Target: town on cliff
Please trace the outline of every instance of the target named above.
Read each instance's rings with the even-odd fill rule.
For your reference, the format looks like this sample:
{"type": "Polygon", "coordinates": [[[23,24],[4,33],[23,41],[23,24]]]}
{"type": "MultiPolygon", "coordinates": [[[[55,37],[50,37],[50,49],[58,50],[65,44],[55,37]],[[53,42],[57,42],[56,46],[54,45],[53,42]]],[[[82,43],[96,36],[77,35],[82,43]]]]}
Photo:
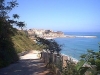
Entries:
{"type": "Polygon", "coordinates": [[[30,29],[26,30],[30,38],[34,38],[36,36],[46,39],[50,39],[59,38],[97,38],[97,36],[84,36],[70,35],[66,35],[61,31],[57,31],[49,30],[41,29],[37,29],[33,28],[35,29],[30,29]]]}
{"type": "Polygon", "coordinates": [[[46,39],[52,39],[60,37],[66,37],[66,35],[63,35],[65,34],[61,31],[56,31],[56,32],[52,30],[39,29],[31,29],[27,30],[30,37],[34,37],[36,35],[39,37],[46,39]]]}

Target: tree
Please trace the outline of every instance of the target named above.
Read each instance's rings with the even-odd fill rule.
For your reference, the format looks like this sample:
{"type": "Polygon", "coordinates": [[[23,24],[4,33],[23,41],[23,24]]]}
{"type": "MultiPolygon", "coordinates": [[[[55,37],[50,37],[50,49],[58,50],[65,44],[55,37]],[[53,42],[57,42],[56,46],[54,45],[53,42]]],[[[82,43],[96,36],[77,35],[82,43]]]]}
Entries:
{"type": "MultiPolygon", "coordinates": [[[[37,39],[38,44],[42,44],[46,47],[43,48],[47,51],[47,54],[49,51],[49,56],[51,57],[48,58],[49,60],[46,66],[47,67],[52,68],[50,69],[54,69],[54,66],[57,64],[53,62],[53,58],[54,60],[53,55],[56,51],[57,55],[61,56],[60,55],[61,47],[63,45],[59,45],[54,39],[49,39],[49,40],[38,37],[36,37],[37,39]]],[[[62,66],[61,64],[60,66],[62,66]]],[[[60,58],[60,60],[61,60],[61,59],[60,58]]],[[[61,67],[60,68],[61,70],[61,67]]]]}
{"type": "Polygon", "coordinates": [[[19,4],[17,2],[16,0],[14,2],[14,0],[9,2],[8,1],[6,5],[5,0],[0,0],[0,18],[5,18],[5,19],[9,18],[8,13],[19,4]]]}
{"type": "MultiPolygon", "coordinates": [[[[8,14],[14,7],[18,5],[19,4],[15,1],[7,2],[8,5],[5,4],[5,0],[0,0],[0,40],[4,41],[2,40],[7,39],[11,37],[12,32],[13,33],[12,29],[13,31],[13,26],[10,24],[15,23],[17,22],[14,21],[9,19],[10,17],[9,18],[8,14]]],[[[1,42],[0,41],[0,43],[1,43],[1,42]]]]}
{"type": "MultiPolygon", "coordinates": [[[[13,29],[13,25],[17,23],[17,21],[11,20],[8,14],[11,10],[17,6],[18,4],[16,0],[15,1],[13,0],[9,2],[5,3],[5,0],[0,0],[0,68],[8,65],[17,61],[19,60],[17,59],[19,59],[14,47],[14,45],[12,41],[12,38],[11,38],[15,33],[16,32],[18,31],[14,28],[13,29]]],[[[17,14],[12,16],[16,17],[14,18],[18,18],[18,15],[17,14]]]]}
{"type": "Polygon", "coordinates": [[[18,22],[17,25],[18,26],[22,29],[20,30],[23,30],[23,28],[25,25],[25,23],[23,22],[18,22]]]}
{"type": "Polygon", "coordinates": [[[86,75],[96,75],[100,74],[100,48],[99,46],[99,51],[97,52],[92,51],[94,50],[87,50],[87,53],[80,56],[81,58],[79,62],[76,64],[72,64],[74,63],[70,61],[72,60],[67,60],[66,62],[67,66],[65,67],[64,67],[63,71],[63,75],[85,75],[85,73],[88,73],[86,75]]]}
{"type": "Polygon", "coordinates": [[[49,40],[41,38],[36,36],[38,43],[41,44],[45,45],[45,49],[47,50],[47,48],[50,52],[51,53],[53,54],[55,52],[59,53],[61,50],[62,45],[60,45],[53,39],[49,39],[49,40]]]}
{"type": "Polygon", "coordinates": [[[17,14],[13,14],[13,18],[16,19],[16,18],[19,19],[19,15],[17,14]]]}
{"type": "Polygon", "coordinates": [[[97,75],[100,74],[100,51],[96,52],[95,52],[92,50],[88,50],[86,55],[88,55],[88,59],[89,58],[88,60],[85,55],[83,59],[82,57],[82,60],[86,59],[88,64],[89,65],[90,65],[89,69],[88,69],[93,75],[97,75]]]}

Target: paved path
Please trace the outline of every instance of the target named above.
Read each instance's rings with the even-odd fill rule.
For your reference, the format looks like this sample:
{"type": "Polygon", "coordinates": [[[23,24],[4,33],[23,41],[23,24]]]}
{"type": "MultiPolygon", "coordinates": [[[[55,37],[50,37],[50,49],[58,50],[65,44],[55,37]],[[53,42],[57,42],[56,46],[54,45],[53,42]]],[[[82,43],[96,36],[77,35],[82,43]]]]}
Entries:
{"type": "Polygon", "coordinates": [[[29,53],[25,55],[20,57],[20,61],[16,62],[18,63],[12,64],[9,66],[5,68],[1,69],[0,70],[0,75],[49,75],[49,70],[45,68],[45,64],[40,60],[38,56],[38,52],[36,51],[33,51],[29,52],[29,53]]]}

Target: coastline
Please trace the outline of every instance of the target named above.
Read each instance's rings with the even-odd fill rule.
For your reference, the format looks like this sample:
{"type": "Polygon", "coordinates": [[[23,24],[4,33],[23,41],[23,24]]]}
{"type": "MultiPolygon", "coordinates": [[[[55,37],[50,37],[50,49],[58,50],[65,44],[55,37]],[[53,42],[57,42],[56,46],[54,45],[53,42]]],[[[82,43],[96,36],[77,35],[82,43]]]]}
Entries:
{"type": "MultiPolygon", "coordinates": [[[[63,66],[66,66],[66,60],[70,60],[74,63],[76,64],[80,61],[75,58],[68,55],[64,54],[61,53],[61,55],[63,62],[63,66]]],[[[47,53],[44,49],[43,52],[45,58],[48,57],[49,53],[47,53]]],[[[57,53],[54,53],[53,56],[56,56],[57,53]]],[[[56,61],[56,63],[57,63],[57,62],[56,61]]]]}
{"type": "Polygon", "coordinates": [[[27,29],[27,34],[32,38],[34,38],[36,34],[39,38],[40,37],[45,39],[49,39],[60,38],[97,38],[97,36],[91,35],[75,35],[67,34],[67,35],[63,33],[65,32],[59,31],[48,30],[42,29],[29,29],[28,31],[27,29]]]}
{"type": "Polygon", "coordinates": [[[71,56],[64,54],[61,53],[61,54],[64,58],[64,59],[73,61],[75,64],[76,64],[80,61],[75,58],[71,56]]]}
{"type": "Polygon", "coordinates": [[[66,36],[54,37],[49,37],[51,36],[47,37],[41,37],[45,39],[49,39],[62,38],[97,38],[97,36],[78,36],[70,35],[66,35],[66,36]]]}

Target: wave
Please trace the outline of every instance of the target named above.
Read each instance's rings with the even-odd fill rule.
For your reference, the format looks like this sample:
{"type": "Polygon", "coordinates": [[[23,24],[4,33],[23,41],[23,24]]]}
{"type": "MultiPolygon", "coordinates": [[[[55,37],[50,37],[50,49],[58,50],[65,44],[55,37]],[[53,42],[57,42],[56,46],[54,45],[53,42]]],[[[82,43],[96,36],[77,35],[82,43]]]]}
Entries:
{"type": "Polygon", "coordinates": [[[97,38],[97,36],[83,36],[71,35],[66,35],[66,37],[71,38],[97,38]]]}

